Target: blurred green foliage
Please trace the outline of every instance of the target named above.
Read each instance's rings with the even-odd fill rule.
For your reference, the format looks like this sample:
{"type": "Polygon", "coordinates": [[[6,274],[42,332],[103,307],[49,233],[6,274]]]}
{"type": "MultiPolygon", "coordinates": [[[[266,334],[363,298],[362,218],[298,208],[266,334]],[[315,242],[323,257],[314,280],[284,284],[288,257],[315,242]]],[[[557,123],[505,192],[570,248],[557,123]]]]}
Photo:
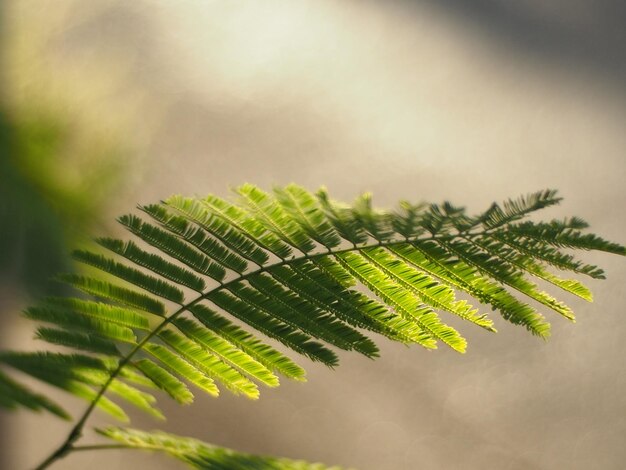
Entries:
{"type": "Polygon", "coordinates": [[[49,280],[54,273],[68,268],[67,246],[76,242],[96,221],[101,208],[117,181],[118,168],[122,153],[117,146],[110,142],[92,141],[93,155],[78,160],[71,155],[76,151],[73,141],[86,138],[76,136],[77,131],[60,113],[35,111],[15,113],[0,109],[0,274],[30,294],[50,293],[60,288],[49,280]]]}

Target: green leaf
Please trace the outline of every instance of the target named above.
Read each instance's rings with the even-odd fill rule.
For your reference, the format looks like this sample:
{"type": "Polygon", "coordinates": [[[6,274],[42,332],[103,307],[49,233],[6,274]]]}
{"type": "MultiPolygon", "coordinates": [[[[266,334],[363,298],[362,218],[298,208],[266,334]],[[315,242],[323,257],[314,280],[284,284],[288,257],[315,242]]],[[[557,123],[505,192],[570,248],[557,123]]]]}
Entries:
{"type": "Polygon", "coordinates": [[[69,312],[56,310],[43,307],[31,307],[24,311],[23,315],[31,320],[53,324],[69,330],[78,330],[86,332],[90,334],[118,341],[134,344],[137,339],[134,333],[130,328],[106,321],[102,319],[69,312]]]}
{"type": "Polygon", "coordinates": [[[428,293],[423,283],[424,278],[420,277],[421,285],[410,277],[416,273],[405,265],[403,269],[397,269],[398,265],[381,263],[380,252],[376,253],[375,249],[361,250],[359,255],[352,253],[341,255],[342,259],[358,273],[365,284],[385,300],[395,306],[396,310],[408,319],[412,320],[424,331],[428,333],[434,338],[439,339],[458,352],[464,353],[468,342],[454,329],[442,323],[436,313],[429,307],[423,303],[423,298],[433,299],[434,295],[432,292],[428,293]],[[420,295],[415,295],[418,291],[420,295]]]}
{"type": "Polygon", "coordinates": [[[354,218],[350,207],[343,205],[331,200],[325,189],[320,189],[316,195],[324,213],[340,236],[354,245],[360,244],[366,242],[368,238],[367,234],[358,220],[354,218]]]}
{"type": "Polygon", "coordinates": [[[378,356],[378,350],[375,344],[368,338],[330,314],[292,292],[284,288],[272,278],[264,274],[259,274],[248,277],[248,282],[261,294],[265,296],[263,307],[286,322],[312,336],[323,340],[340,348],[348,350],[355,350],[369,357],[378,356]]]}
{"type": "Polygon", "coordinates": [[[520,271],[516,266],[512,265],[505,260],[506,254],[502,253],[497,247],[492,244],[485,244],[481,240],[474,238],[465,243],[462,241],[451,242],[449,246],[453,245],[456,252],[463,252],[464,258],[484,273],[486,273],[498,281],[515,289],[542,304],[547,306],[570,320],[574,320],[573,312],[568,306],[546,293],[547,292],[540,291],[536,285],[525,278],[523,271],[520,271]]]}
{"type": "Polygon", "coordinates": [[[163,206],[155,205],[151,205],[140,208],[160,223],[163,227],[176,234],[184,240],[195,247],[221,265],[225,268],[241,273],[247,269],[247,262],[241,257],[222,244],[223,240],[219,239],[219,241],[211,237],[204,229],[189,222],[185,218],[172,215],[163,206]]]}
{"type": "Polygon", "coordinates": [[[36,339],[40,339],[52,344],[60,345],[70,348],[91,352],[114,356],[119,356],[120,352],[114,342],[92,335],[77,332],[61,330],[58,329],[39,327],[36,332],[36,339]]]}
{"type": "Polygon", "coordinates": [[[318,202],[314,195],[310,193],[303,188],[294,184],[291,184],[284,188],[275,188],[274,193],[281,207],[300,227],[305,232],[307,236],[329,249],[337,246],[341,243],[341,239],[327,219],[320,207],[318,202]]]}
{"type": "Polygon", "coordinates": [[[232,450],[207,444],[192,438],[186,438],[160,432],[145,432],[127,428],[111,427],[104,429],[97,429],[98,433],[127,447],[146,450],[163,452],[197,469],[212,470],[243,469],[268,470],[342,470],[338,467],[328,467],[322,464],[271,457],[259,456],[237,452],[232,450]]]}
{"type": "Polygon", "coordinates": [[[621,255],[626,255],[626,248],[622,245],[604,240],[604,239],[593,234],[584,234],[574,228],[579,226],[577,218],[574,223],[566,220],[565,222],[553,221],[550,223],[540,223],[526,222],[508,227],[509,232],[516,235],[545,242],[557,247],[590,250],[596,250],[621,255]]]}
{"type": "Polygon", "coordinates": [[[113,275],[143,289],[166,299],[181,304],[184,299],[184,295],[182,291],[168,283],[152,276],[147,275],[136,269],[124,265],[102,255],[89,252],[85,250],[75,250],[72,254],[74,259],[97,268],[113,275]]]}
{"type": "Polygon", "coordinates": [[[146,242],[201,274],[209,276],[215,280],[220,281],[225,277],[226,273],[223,267],[175,236],[166,231],[147,223],[143,222],[140,218],[133,215],[125,215],[117,220],[131,232],[146,242]]]}
{"type": "Polygon", "coordinates": [[[338,359],[336,355],[320,343],[313,341],[311,337],[303,333],[283,318],[279,318],[273,315],[283,312],[278,310],[274,311],[265,307],[268,300],[257,292],[241,284],[234,284],[228,287],[234,295],[219,291],[210,294],[207,298],[219,307],[270,337],[274,338],[296,351],[315,361],[320,361],[331,367],[337,365],[338,359]]]}
{"type": "Polygon", "coordinates": [[[359,254],[351,253],[343,253],[338,255],[338,259],[345,268],[349,270],[358,278],[361,283],[385,302],[393,306],[397,313],[414,324],[414,331],[411,337],[413,341],[429,349],[436,349],[435,332],[430,331],[431,324],[438,333],[444,325],[437,325],[438,321],[434,312],[420,305],[410,294],[387,277],[359,254]]]}
{"type": "MultiPolygon", "coordinates": [[[[103,361],[92,357],[74,354],[66,355],[55,353],[16,353],[2,352],[0,356],[0,362],[10,366],[44,382],[66,391],[71,394],[88,402],[93,402],[98,394],[90,387],[94,382],[89,378],[88,373],[108,372],[108,368],[103,361]]],[[[106,397],[100,397],[97,403],[98,407],[120,421],[128,422],[129,418],[120,407],[106,397]]]]}
{"type": "MultiPolygon", "coordinates": [[[[239,349],[232,343],[223,337],[193,321],[185,318],[177,318],[173,323],[176,327],[190,339],[198,344],[206,350],[220,357],[245,373],[271,387],[278,386],[279,382],[277,377],[267,367],[247,353],[239,349]]],[[[223,328],[214,328],[218,330],[222,330],[222,335],[229,337],[233,335],[224,334],[223,328]]]]}
{"type": "Polygon", "coordinates": [[[516,250],[521,254],[525,254],[529,257],[545,263],[564,271],[572,271],[578,273],[584,274],[596,279],[605,279],[603,270],[596,266],[585,264],[574,259],[572,255],[560,252],[557,248],[551,246],[539,240],[529,239],[519,235],[505,231],[497,231],[492,234],[494,238],[507,244],[516,250]]]}
{"type": "Polygon", "coordinates": [[[130,328],[149,331],[150,327],[150,322],[142,313],[131,310],[125,308],[97,302],[90,301],[69,297],[49,297],[44,300],[46,306],[59,310],[59,309],[72,312],[130,328]]]}
{"type": "Polygon", "coordinates": [[[154,406],[156,402],[156,398],[150,394],[137,389],[118,380],[113,380],[109,387],[110,391],[122,398],[139,409],[160,420],[164,420],[165,418],[161,411],[154,406]]]}
{"type": "MultiPolygon", "coordinates": [[[[477,241],[481,246],[485,246],[486,251],[492,253],[497,253],[495,255],[513,265],[522,271],[526,271],[530,274],[561,288],[588,301],[592,301],[592,295],[590,290],[579,281],[572,279],[563,279],[549,272],[545,269],[544,265],[536,261],[531,254],[519,249],[519,247],[507,241],[501,241],[501,239],[491,240],[478,239],[477,241]]],[[[573,312],[570,310],[566,316],[573,319],[573,312]]]]}
{"type": "MultiPolygon", "coordinates": [[[[545,338],[549,336],[550,327],[542,315],[530,306],[518,300],[506,290],[491,280],[493,275],[499,283],[503,274],[497,274],[491,271],[492,266],[479,256],[471,256],[459,245],[439,240],[439,244],[462,260],[461,268],[464,269],[465,264],[470,267],[477,270],[482,266],[487,276],[476,276],[470,285],[470,291],[474,291],[502,313],[503,318],[515,324],[521,324],[534,334],[545,338]]],[[[519,289],[525,289],[522,284],[519,289]]],[[[467,249],[467,244],[462,246],[467,249]]]]}
{"type": "Polygon", "coordinates": [[[364,231],[376,240],[382,242],[391,240],[395,234],[392,223],[392,216],[391,214],[375,210],[372,205],[372,197],[371,193],[364,193],[355,200],[352,208],[352,212],[354,219],[356,225],[360,225],[364,231]]]}
{"type": "Polygon", "coordinates": [[[304,253],[311,251],[315,248],[315,244],[311,240],[307,234],[302,229],[282,208],[273,197],[251,184],[245,184],[236,189],[237,193],[242,196],[242,201],[249,211],[268,231],[272,232],[285,242],[304,253]]]}
{"type": "Polygon", "coordinates": [[[24,386],[13,380],[0,371],[0,407],[7,409],[14,409],[18,407],[24,407],[37,412],[45,410],[65,420],[71,420],[71,416],[61,407],[43,395],[32,392],[24,386]]]}
{"type": "MultiPolygon", "coordinates": [[[[359,303],[356,291],[351,291],[330,280],[311,263],[294,262],[290,265],[290,269],[283,266],[272,267],[269,271],[273,277],[301,297],[316,305],[321,309],[328,311],[338,318],[356,327],[367,329],[383,334],[392,332],[385,323],[393,314],[381,304],[377,304],[375,309],[369,310],[364,306],[369,302],[359,303]]],[[[372,305],[376,302],[371,300],[372,305]]]]}
{"type": "Polygon", "coordinates": [[[176,210],[189,220],[195,223],[241,257],[249,260],[260,266],[264,264],[268,259],[267,253],[248,237],[232,224],[228,210],[218,198],[209,199],[210,202],[197,200],[193,198],[185,198],[181,196],[172,196],[166,202],[167,206],[176,210]],[[209,211],[209,207],[213,207],[213,211],[209,211]]]}
{"type": "Polygon", "coordinates": [[[233,368],[215,356],[209,353],[198,344],[170,330],[165,330],[158,334],[161,339],[181,357],[208,376],[219,381],[235,394],[242,394],[250,398],[256,399],[260,396],[256,385],[233,368]]]}
{"type": "Polygon", "coordinates": [[[205,284],[204,280],[188,270],[180,267],[164,259],[158,255],[145,251],[140,248],[132,241],[124,242],[120,240],[109,238],[99,238],[95,241],[102,246],[142,267],[146,268],[178,284],[183,285],[198,292],[202,292],[205,288],[205,284]]]}
{"type": "Polygon", "coordinates": [[[133,364],[139,370],[159,388],[163,390],[174,399],[181,404],[189,404],[193,402],[193,395],[189,390],[185,384],[164,369],[148,359],[140,359],[133,364]]]}
{"type": "MultiPolygon", "coordinates": [[[[304,382],[306,373],[302,368],[281,352],[266,344],[250,333],[207,307],[203,305],[195,305],[189,309],[193,314],[205,327],[232,344],[236,346],[270,370],[276,371],[290,378],[304,382]]],[[[179,322],[175,323],[178,327],[179,322]]],[[[271,383],[274,380],[269,379],[271,383]]]]}
{"type": "MultiPolygon", "coordinates": [[[[583,231],[588,225],[579,218],[548,222],[523,222],[523,217],[560,202],[552,189],[494,205],[478,216],[467,215],[465,208],[449,202],[434,204],[402,202],[396,212],[376,209],[371,195],[365,192],[351,206],[333,201],[324,189],[314,195],[294,184],[268,193],[250,184],[238,187],[236,203],[211,195],[200,199],[175,196],[162,203],[140,207],[151,219],[150,224],[131,214],[118,219],[129,230],[132,240],[96,239],[112,256],[78,249],[73,257],[100,270],[90,277],[70,273],[61,279],[97,300],[55,297],[25,311],[27,318],[54,326],[38,326],[37,337],[54,345],[93,355],[49,353],[1,353],[0,366],[12,368],[90,402],[85,418],[95,405],[119,419],[128,420],[125,412],[108,397],[112,394],[160,419],[154,396],[135,386],[162,389],[182,405],[194,400],[186,381],[215,396],[219,391],[216,382],[233,392],[253,398],[260,396],[256,381],[271,387],[279,385],[277,374],[304,381],[306,371],[279,349],[264,343],[263,335],[281,343],[283,347],[334,368],[339,362],[333,347],[377,357],[380,349],[368,335],[374,333],[405,344],[417,343],[433,350],[440,341],[463,353],[467,342],[456,329],[445,324],[439,315],[451,314],[493,332],[493,322],[456,293],[462,293],[498,311],[507,320],[545,338],[551,327],[536,309],[510,293],[515,291],[573,320],[572,309],[532,282],[534,277],[591,301],[591,291],[576,279],[567,279],[550,271],[551,267],[603,279],[602,269],[581,262],[561,249],[599,250],[625,255],[625,247],[583,231]],[[111,275],[123,280],[123,286],[109,281],[111,275]],[[179,306],[167,311],[165,300],[179,306]]],[[[109,432],[129,446],[164,450],[199,468],[323,468],[303,463],[241,454],[183,438],[116,430],[109,432]]],[[[0,406],[45,409],[64,418],[68,415],[56,405],[0,373],[0,406]]],[[[82,418],[69,441],[80,434],[84,422],[82,418]]]]}
{"type": "Polygon", "coordinates": [[[388,275],[392,275],[406,288],[412,291],[422,302],[435,308],[449,312],[486,329],[493,331],[493,323],[483,315],[478,315],[478,310],[465,301],[457,301],[453,290],[422,271],[413,268],[410,263],[405,263],[402,257],[402,244],[389,249],[392,253],[399,254],[398,258],[394,258],[381,248],[374,248],[361,251],[377,264],[388,275]]]}
{"type": "Polygon", "coordinates": [[[557,191],[553,190],[546,190],[534,193],[514,199],[509,199],[503,203],[503,207],[494,203],[489,210],[484,213],[480,218],[485,228],[492,229],[520,219],[530,213],[559,203],[561,198],[556,197],[557,191]]]}
{"type": "Polygon", "coordinates": [[[423,225],[422,220],[426,209],[428,205],[424,203],[415,205],[407,201],[401,201],[398,210],[394,213],[391,222],[392,226],[396,233],[406,240],[411,239],[423,234],[426,230],[423,225]]]}
{"type": "Polygon", "coordinates": [[[209,195],[202,201],[207,209],[215,216],[219,217],[231,227],[236,229],[259,247],[267,250],[283,260],[292,255],[292,250],[290,246],[282,240],[280,236],[270,231],[258,220],[250,215],[245,209],[224,200],[215,196],[209,195]]]}
{"type": "Polygon", "coordinates": [[[164,315],[165,311],[165,306],[159,301],[150,296],[103,281],[96,279],[73,274],[59,275],[60,279],[76,288],[96,297],[122,304],[157,315],[164,315]]]}
{"type": "Polygon", "coordinates": [[[192,364],[187,360],[183,359],[177,354],[175,354],[165,347],[154,343],[148,343],[144,345],[144,349],[157,359],[172,372],[183,378],[209,394],[215,396],[219,396],[219,391],[213,380],[209,377],[201,370],[196,366],[192,364]]]}

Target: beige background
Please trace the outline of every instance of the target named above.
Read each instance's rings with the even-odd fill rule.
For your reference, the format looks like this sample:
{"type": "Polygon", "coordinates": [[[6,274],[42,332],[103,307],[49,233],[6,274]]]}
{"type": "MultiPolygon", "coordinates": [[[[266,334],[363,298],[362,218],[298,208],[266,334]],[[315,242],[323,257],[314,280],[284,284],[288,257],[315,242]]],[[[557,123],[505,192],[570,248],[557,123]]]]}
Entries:
{"type": "MultiPolygon", "coordinates": [[[[122,192],[111,196],[112,215],[175,193],[226,195],[228,187],[248,180],[266,188],[293,181],[313,189],[325,184],[336,198],[348,200],[363,190],[373,191],[378,205],[386,208],[401,199],[441,201],[445,198],[479,211],[495,200],[547,187],[559,188],[566,201],[544,215],[549,218],[576,214],[588,220],[596,232],[624,244],[626,155],[626,42],[624,6],[618,1],[441,1],[437,2],[229,1],[59,1],[5,1],[5,39],[16,53],[9,71],[14,97],[47,96],[59,101],[75,116],[135,145],[137,159],[126,164],[130,173],[122,192]]],[[[345,354],[335,372],[303,362],[309,371],[308,384],[285,383],[279,389],[265,391],[258,403],[223,395],[219,400],[200,396],[192,407],[178,407],[160,400],[170,413],[165,429],[245,451],[311,459],[363,469],[620,469],[626,458],[625,292],[626,262],[597,252],[584,257],[606,268],[609,280],[589,282],[597,298],[592,305],[562,294],[579,315],[575,326],[553,315],[553,338],[546,344],[497,319],[497,336],[464,325],[471,346],[465,357],[444,349],[431,353],[381,342],[383,356],[375,362],[345,354]]],[[[28,468],[43,458],[65,435],[69,426],[49,417],[21,412],[4,416],[4,457],[8,468],[28,468]]],[[[179,468],[173,460],[130,452],[106,452],[71,456],[54,468],[81,469],[179,468]]],[[[27,348],[32,326],[18,321],[3,330],[3,343],[27,348]]],[[[161,426],[138,415],[133,425],[148,428],[161,426]]],[[[65,399],[72,410],[80,411],[84,405],[65,399]]]]}

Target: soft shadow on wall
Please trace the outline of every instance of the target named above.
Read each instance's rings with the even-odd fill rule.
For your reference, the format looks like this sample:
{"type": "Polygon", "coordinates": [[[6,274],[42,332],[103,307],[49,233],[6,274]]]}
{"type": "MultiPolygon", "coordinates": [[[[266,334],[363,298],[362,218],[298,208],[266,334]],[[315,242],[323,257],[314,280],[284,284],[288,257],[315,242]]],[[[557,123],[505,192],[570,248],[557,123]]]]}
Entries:
{"type": "Polygon", "coordinates": [[[616,84],[626,85],[626,29],[624,25],[626,18],[626,3],[621,0],[559,0],[548,2],[537,0],[522,0],[514,2],[503,0],[475,0],[468,2],[461,0],[440,0],[434,1],[400,0],[400,2],[412,5],[429,4],[450,14],[475,24],[502,46],[512,48],[514,52],[537,55],[566,66],[592,69],[604,79],[611,79],[616,84]]]}

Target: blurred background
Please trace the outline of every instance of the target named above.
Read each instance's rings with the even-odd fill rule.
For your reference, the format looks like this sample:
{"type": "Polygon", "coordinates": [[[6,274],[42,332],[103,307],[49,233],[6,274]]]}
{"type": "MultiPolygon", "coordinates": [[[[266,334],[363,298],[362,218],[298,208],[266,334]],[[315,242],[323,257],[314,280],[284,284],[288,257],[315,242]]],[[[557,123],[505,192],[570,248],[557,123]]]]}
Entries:
{"type": "MultiPolygon", "coordinates": [[[[118,233],[113,216],[176,193],[228,195],[228,187],[248,181],[265,188],[294,181],[312,190],[325,184],[336,199],[349,200],[365,190],[374,192],[376,205],[387,208],[400,199],[439,201],[448,199],[478,212],[494,201],[548,187],[558,188],[566,201],[543,215],[547,218],[578,215],[589,221],[594,232],[624,244],[626,224],[626,3],[620,0],[332,1],[221,1],[3,0],[0,6],[0,340],[3,348],[33,349],[33,328],[17,314],[31,298],[59,289],[48,279],[58,270],[69,269],[68,248],[95,234],[118,233]]],[[[307,363],[308,384],[286,383],[254,402],[224,394],[219,400],[201,396],[188,408],[162,401],[170,420],[164,425],[136,415],[135,427],[164,429],[244,451],[300,458],[363,469],[622,469],[626,454],[625,289],[625,260],[593,252],[586,259],[605,268],[609,280],[589,283],[597,300],[591,305],[563,295],[578,314],[576,326],[553,316],[553,338],[545,343],[496,318],[498,335],[464,327],[471,347],[464,357],[443,349],[433,353],[382,343],[382,358],[375,362],[345,354],[336,372],[307,363]]],[[[49,416],[1,411],[1,468],[24,469],[39,463],[66,435],[70,425],[49,416]]],[[[54,467],[70,469],[180,468],[164,457],[121,451],[74,454],[54,467]]],[[[85,406],[41,386],[77,413],[85,406]]],[[[97,414],[94,423],[107,421],[97,414]]]]}

